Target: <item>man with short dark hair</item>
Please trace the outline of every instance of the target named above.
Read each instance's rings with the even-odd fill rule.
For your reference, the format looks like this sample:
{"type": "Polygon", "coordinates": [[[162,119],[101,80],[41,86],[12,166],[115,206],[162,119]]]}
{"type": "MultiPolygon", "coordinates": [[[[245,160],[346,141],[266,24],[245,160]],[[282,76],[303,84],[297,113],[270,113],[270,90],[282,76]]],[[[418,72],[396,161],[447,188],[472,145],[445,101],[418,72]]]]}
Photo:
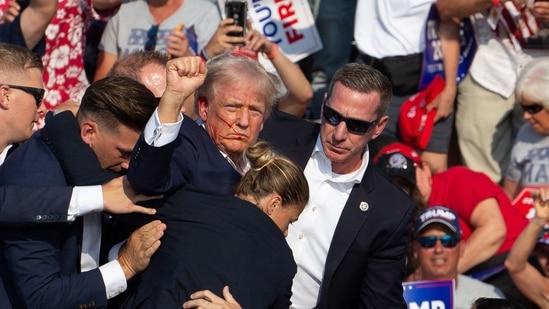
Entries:
{"type": "Polygon", "coordinates": [[[414,206],[411,200],[379,171],[370,160],[368,143],[379,136],[384,129],[388,119],[387,110],[391,95],[391,84],[380,72],[366,65],[348,63],[338,70],[333,78],[323,102],[321,124],[317,125],[276,112],[266,123],[260,137],[268,141],[280,152],[288,156],[303,167],[311,192],[311,197],[299,220],[290,226],[287,240],[293,252],[298,268],[292,287],[292,308],[407,308],[403,298],[402,284],[409,230],[414,206]]]}
{"type": "MultiPolygon", "coordinates": [[[[91,213],[69,225],[42,225],[27,229],[9,229],[0,232],[6,261],[2,263],[2,277],[10,289],[9,294],[12,305],[17,308],[36,307],[50,308],[103,307],[107,305],[107,300],[126,290],[126,281],[144,269],[159,245],[165,225],[156,220],[134,232],[116,255],[117,259],[100,266],[101,222],[101,213],[91,213]]],[[[65,186],[100,184],[110,180],[127,169],[130,154],[143,126],[158,103],[153,94],[139,83],[127,78],[111,77],[94,84],[87,90],[76,118],[69,113],[57,115],[53,118],[68,115],[73,118],[73,126],[66,128],[77,130],[81,138],[78,145],[62,144],[39,131],[26,143],[10,156],[0,170],[0,185],[65,186]],[[83,149],[95,158],[89,169],[84,169],[84,174],[75,176],[65,173],[65,168],[83,158],[65,158],[66,162],[56,156],[59,149],[65,147],[83,149]],[[99,174],[95,167],[104,169],[99,174]]],[[[33,202],[28,208],[41,208],[39,203],[33,202]]]]}

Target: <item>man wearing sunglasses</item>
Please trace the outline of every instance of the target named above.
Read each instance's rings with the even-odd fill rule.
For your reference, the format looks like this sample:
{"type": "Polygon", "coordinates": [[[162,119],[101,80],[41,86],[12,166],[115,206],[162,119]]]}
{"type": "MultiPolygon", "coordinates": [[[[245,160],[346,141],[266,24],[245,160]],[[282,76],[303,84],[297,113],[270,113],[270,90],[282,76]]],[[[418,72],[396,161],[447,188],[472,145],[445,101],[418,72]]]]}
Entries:
{"type": "Polygon", "coordinates": [[[459,274],[458,269],[458,264],[459,260],[463,255],[465,248],[465,244],[462,240],[462,236],[457,214],[449,208],[439,206],[435,206],[426,209],[419,213],[415,230],[415,238],[413,246],[413,253],[419,268],[419,280],[455,280],[454,309],[465,309],[469,308],[472,301],[480,297],[499,298],[506,298],[499,289],[491,285],[464,275],[459,274]]]}
{"type": "MultiPolygon", "coordinates": [[[[94,195],[102,196],[102,199],[92,201],[88,200],[88,210],[83,204],[81,210],[77,202],[86,188],[60,187],[38,187],[4,186],[0,187],[0,225],[6,225],[22,223],[57,222],[72,222],[75,218],[89,211],[97,212],[103,209],[113,213],[140,212],[151,214],[155,211],[132,204],[145,197],[140,197],[133,202],[129,200],[138,197],[134,194],[127,195],[121,178],[94,189],[94,195]],[[44,205],[40,213],[29,211],[22,211],[28,208],[22,207],[41,199],[44,205]],[[97,204],[91,209],[91,204],[97,204]]],[[[31,138],[39,114],[45,112],[41,103],[44,94],[42,75],[43,66],[40,59],[26,48],[6,43],[0,43],[0,99],[0,167],[19,144],[31,138]]]]}
{"type": "MultiPolygon", "coordinates": [[[[71,224],[36,224],[27,229],[0,229],[2,245],[1,277],[5,284],[13,308],[78,308],[107,307],[107,301],[125,290],[127,281],[146,267],[151,256],[159,246],[159,239],[166,226],[157,221],[146,225],[132,233],[128,240],[115,255],[115,260],[107,262],[102,257],[101,248],[113,235],[103,230],[102,213],[96,212],[84,216],[71,224]]],[[[83,98],[76,119],[68,111],[55,117],[71,116],[73,121],[66,129],[79,137],[79,141],[68,140],[61,142],[45,137],[40,130],[14,152],[0,170],[0,184],[5,185],[42,187],[47,186],[65,187],[69,186],[103,184],[123,174],[128,164],[132,148],[142,128],[157,105],[157,101],[152,93],[141,84],[128,78],[110,77],[90,85],[83,98]],[[65,170],[74,162],[89,162],[81,175],[71,175],[65,170]],[[66,147],[76,150],[73,157],[61,158],[56,157],[66,147]]],[[[45,207],[39,201],[24,206],[27,211],[38,210],[45,207]]]]}
{"type": "Polygon", "coordinates": [[[380,72],[367,65],[348,63],[335,72],[322,106],[320,125],[304,121],[276,111],[266,122],[260,136],[304,168],[311,192],[310,200],[298,220],[289,227],[287,240],[293,252],[298,268],[292,287],[292,308],[407,308],[403,298],[402,284],[408,234],[414,207],[410,198],[393,184],[370,162],[368,144],[384,130],[388,118],[386,114],[391,95],[391,84],[380,72]]]}
{"type": "Polygon", "coordinates": [[[467,241],[468,249],[459,260],[458,271],[472,276],[494,285],[503,291],[508,299],[513,299],[526,305],[528,301],[516,288],[504,266],[505,259],[514,242],[522,230],[528,223],[527,219],[513,207],[501,187],[491,181],[488,176],[461,166],[454,166],[443,172],[432,174],[429,165],[419,161],[411,155],[414,151],[409,146],[399,143],[394,143],[380,150],[379,164],[382,170],[392,177],[407,175],[402,169],[407,168],[414,170],[416,179],[412,194],[417,205],[435,206],[444,205],[457,213],[461,223],[463,239],[467,241]],[[413,164],[404,164],[398,157],[405,157],[413,164]],[[420,191],[417,196],[413,191],[420,191]]]}

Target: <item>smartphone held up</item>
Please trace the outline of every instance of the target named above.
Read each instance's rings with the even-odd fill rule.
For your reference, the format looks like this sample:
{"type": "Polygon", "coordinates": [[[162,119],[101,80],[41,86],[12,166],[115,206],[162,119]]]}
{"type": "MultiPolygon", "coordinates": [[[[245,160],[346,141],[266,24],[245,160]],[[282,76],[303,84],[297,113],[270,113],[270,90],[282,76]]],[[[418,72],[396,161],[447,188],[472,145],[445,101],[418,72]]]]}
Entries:
{"type": "Polygon", "coordinates": [[[243,31],[233,32],[229,32],[228,35],[241,37],[245,35],[246,31],[247,7],[247,0],[227,0],[225,4],[225,12],[227,18],[233,18],[234,24],[243,28],[243,31]]]}

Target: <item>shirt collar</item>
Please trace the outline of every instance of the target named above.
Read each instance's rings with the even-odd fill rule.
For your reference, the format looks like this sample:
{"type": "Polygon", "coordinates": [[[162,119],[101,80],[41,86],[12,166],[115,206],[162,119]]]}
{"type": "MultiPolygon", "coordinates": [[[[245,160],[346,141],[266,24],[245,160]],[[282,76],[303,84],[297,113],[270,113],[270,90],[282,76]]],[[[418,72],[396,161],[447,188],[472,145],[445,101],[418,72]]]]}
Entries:
{"type": "Polygon", "coordinates": [[[324,174],[326,178],[334,182],[339,183],[344,183],[349,182],[357,184],[361,182],[364,174],[366,170],[369,163],[369,152],[368,145],[366,145],[365,151],[362,157],[362,162],[360,168],[350,173],[346,174],[339,174],[332,172],[331,163],[330,159],[325,155],[321,141],[320,134],[317,138],[315,146],[312,153],[311,158],[319,161],[320,172],[324,174]]]}
{"type": "Polygon", "coordinates": [[[13,145],[14,144],[9,144],[4,148],[2,152],[0,152],[0,165],[2,165],[7,157],[7,155],[10,149],[13,145]]]}

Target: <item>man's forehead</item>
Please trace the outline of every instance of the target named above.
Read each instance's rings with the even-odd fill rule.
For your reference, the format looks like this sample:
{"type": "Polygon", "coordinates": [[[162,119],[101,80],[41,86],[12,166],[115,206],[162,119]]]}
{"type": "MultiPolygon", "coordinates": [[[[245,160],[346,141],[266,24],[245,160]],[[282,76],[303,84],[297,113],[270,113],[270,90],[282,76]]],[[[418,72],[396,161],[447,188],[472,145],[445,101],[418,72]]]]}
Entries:
{"type": "Polygon", "coordinates": [[[439,232],[443,232],[446,234],[447,234],[455,235],[448,227],[440,223],[436,223],[436,222],[428,225],[424,228],[422,230],[420,234],[421,235],[425,235],[430,233],[439,232]]]}

